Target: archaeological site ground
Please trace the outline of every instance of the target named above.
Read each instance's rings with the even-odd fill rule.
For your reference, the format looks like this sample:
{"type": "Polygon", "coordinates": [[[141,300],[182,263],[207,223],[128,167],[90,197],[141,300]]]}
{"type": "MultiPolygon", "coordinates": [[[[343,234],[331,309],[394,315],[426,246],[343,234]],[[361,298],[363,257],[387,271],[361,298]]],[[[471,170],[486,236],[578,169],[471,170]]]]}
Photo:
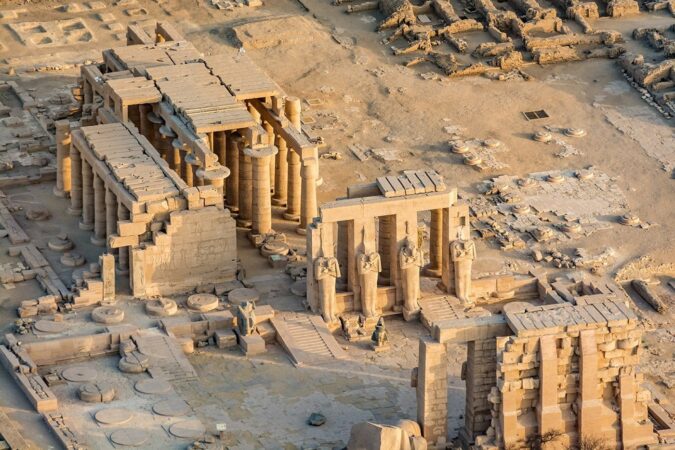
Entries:
{"type": "Polygon", "coordinates": [[[675,450],[675,0],[0,0],[0,449],[419,450],[675,450]]]}

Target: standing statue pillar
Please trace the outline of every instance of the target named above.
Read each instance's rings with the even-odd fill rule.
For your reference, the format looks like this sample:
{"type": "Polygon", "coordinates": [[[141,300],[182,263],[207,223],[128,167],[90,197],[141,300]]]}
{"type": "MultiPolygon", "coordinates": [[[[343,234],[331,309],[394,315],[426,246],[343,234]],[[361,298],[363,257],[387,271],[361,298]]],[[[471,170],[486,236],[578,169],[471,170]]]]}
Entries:
{"type": "Polygon", "coordinates": [[[276,141],[276,145],[278,149],[278,153],[276,158],[274,195],[272,199],[272,204],[276,206],[286,206],[287,202],[288,180],[288,162],[287,160],[288,150],[286,142],[283,138],[277,136],[276,141]]]}
{"type": "Polygon", "coordinates": [[[341,276],[340,270],[337,258],[333,257],[318,257],[314,263],[314,275],[315,279],[318,283],[319,304],[324,321],[330,324],[337,321],[336,304],[336,279],[341,276]]]}
{"type": "Polygon", "coordinates": [[[276,147],[264,147],[266,148],[254,149],[247,148],[244,152],[252,160],[252,199],[251,226],[253,234],[264,235],[272,232],[271,192],[270,167],[269,161],[273,158],[277,151],[276,147]]]}
{"type": "Polygon", "coordinates": [[[364,253],[359,254],[357,260],[357,268],[360,279],[359,278],[361,293],[361,301],[363,313],[366,318],[372,318],[377,316],[377,288],[378,276],[382,269],[380,255],[376,252],[366,254],[364,253]]]}
{"type": "Polygon", "coordinates": [[[443,209],[438,209],[436,210],[431,210],[430,234],[429,239],[429,263],[424,270],[426,275],[432,277],[440,277],[442,272],[443,235],[443,209]]]}
{"type": "Polygon", "coordinates": [[[418,316],[420,309],[418,301],[420,297],[420,269],[423,259],[421,249],[417,248],[416,237],[412,238],[408,236],[398,255],[400,268],[404,302],[403,310],[404,320],[409,321],[418,316]]]}
{"type": "Polygon", "coordinates": [[[82,195],[82,160],[78,149],[73,144],[70,147],[71,177],[71,191],[70,196],[71,204],[67,211],[71,215],[76,216],[80,216],[82,212],[82,206],[83,202],[82,195]]]}
{"type": "Polygon", "coordinates": [[[90,239],[92,244],[99,246],[106,246],[106,214],[105,191],[105,186],[102,178],[95,174],[93,174],[94,200],[94,233],[90,239]]]}
{"type": "Polygon", "coordinates": [[[82,217],[78,227],[83,230],[92,230],[94,227],[94,203],[93,180],[93,173],[90,165],[83,157],[81,161],[82,171],[82,217]]]}
{"type": "Polygon", "coordinates": [[[57,165],[56,178],[56,184],[53,190],[54,194],[59,197],[65,197],[71,190],[71,158],[70,154],[71,138],[70,124],[68,120],[60,120],[55,122],[56,134],[56,161],[57,165]]]}
{"type": "Polygon", "coordinates": [[[451,243],[451,256],[454,266],[455,294],[463,304],[473,304],[470,298],[471,290],[471,274],[473,261],[476,257],[476,251],[474,242],[470,240],[457,239],[451,243]]]}

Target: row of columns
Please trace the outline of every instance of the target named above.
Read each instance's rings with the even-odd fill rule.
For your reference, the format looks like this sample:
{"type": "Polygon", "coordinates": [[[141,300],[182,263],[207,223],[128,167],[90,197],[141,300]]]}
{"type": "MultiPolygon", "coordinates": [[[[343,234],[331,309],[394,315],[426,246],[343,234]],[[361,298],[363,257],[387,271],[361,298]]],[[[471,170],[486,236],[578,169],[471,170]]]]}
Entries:
{"type": "MultiPolygon", "coordinates": [[[[57,143],[57,180],[54,194],[63,197],[70,196],[70,206],[67,211],[71,215],[80,217],[79,227],[84,230],[92,230],[91,242],[98,246],[107,246],[107,238],[117,232],[117,220],[128,220],[130,215],[128,208],[119,202],[114,192],[107,188],[102,178],[95,173],[87,160],[82,157],[78,149],[72,144],[70,124],[66,121],[58,121],[56,125],[57,143]]],[[[120,273],[128,273],[129,263],[129,255],[128,246],[118,249],[108,249],[108,253],[117,253],[120,273]]]]}

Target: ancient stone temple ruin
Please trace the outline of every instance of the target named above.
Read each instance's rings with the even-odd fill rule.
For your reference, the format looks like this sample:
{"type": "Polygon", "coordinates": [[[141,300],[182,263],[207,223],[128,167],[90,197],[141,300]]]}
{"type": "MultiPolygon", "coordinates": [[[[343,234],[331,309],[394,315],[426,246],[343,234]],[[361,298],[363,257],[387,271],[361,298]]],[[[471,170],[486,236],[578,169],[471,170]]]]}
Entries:
{"type": "Polygon", "coordinates": [[[135,296],[190,291],[206,275],[213,283],[235,278],[236,269],[235,214],[237,226],[250,228],[250,238],[255,245],[285,238],[272,229],[272,204],[287,207],[285,218],[299,221],[298,232],[303,233],[316,213],[317,147],[300,129],[300,100],[284,96],[280,88],[243,54],[230,57],[219,55],[204,57],[169,24],[157,24],[155,39],[137,27],[128,27],[128,45],[103,51],[103,65],[85,65],[81,67],[83,112],[81,123],[62,121],[57,124],[57,194],[71,197],[70,213],[81,216],[80,228],[93,230],[92,241],[115,252],[120,270],[126,272],[131,266],[130,281],[135,296]],[[185,277],[176,280],[176,269],[185,277]]]}
{"type": "Polygon", "coordinates": [[[321,205],[318,219],[310,226],[308,236],[308,302],[312,310],[321,314],[327,322],[335,322],[338,316],[348,312],[360,312],[367,318],[376,318],[383,314],[402,313],[407,321],[420,315],[420,274],[423,269],[435,276],[440,276],[447,291],[470,303],[471,279],[471,262],[475,255],[473,244],[469,239],[468,208],[457,205],[457,190],[447,188],[441,177],[435,171],[409,171],[401,176],[381,177],[374,183],[349,187],[347,198],[321,205]],[[429,244],[430,263],[424,268],[418,226],[418,213],[431,210],[431,220],[429,244]]]}
{"type": "MultiPolygon", "coordinates": [[[[513,302],[504,306],[503,313],[476,318],[460,318],[437,323],[433,331],[433,338],[420,339],[420,364],[413,374],[413,383],[417,388],[418,418],[425,437],[431,442],[444,442],[447,435],[447,346],[458,343],[467,345],[466,361],[461,372],[466,385],[466,406],[460,440],[464,448],[492,449],[505,448],[537,448],[544,443],[554,448],[568,448],[600,441],[612,448],[633,449],[657,440],[647,413],[651,394],[639,387],[644,377],[638,370],[642,331],[637,328],[637,318],[615,286],[580,282],[581,295],[575,296],[572,302],[563,301],[537,306],[523,302],[513,302]]],[[[554,290],[545,278],[537,280],[540,290],[550,295],[554,290]]]]}

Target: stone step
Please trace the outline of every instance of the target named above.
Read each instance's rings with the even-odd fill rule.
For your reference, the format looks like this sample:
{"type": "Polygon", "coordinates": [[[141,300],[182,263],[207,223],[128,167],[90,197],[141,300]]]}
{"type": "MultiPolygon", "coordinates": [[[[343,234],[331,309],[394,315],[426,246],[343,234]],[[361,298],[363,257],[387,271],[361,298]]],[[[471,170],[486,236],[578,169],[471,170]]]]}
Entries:
{"type": "Polygon", "coordinates": [[[313,315],[304,315],[299,317],[286,319],[277,317],[271,320],[276,332],[277,339],[289,354],[292,362],[295,366],[321,364],[338,359],[346,359],[347,356],[328,329],[322,317],[313,315]]]}

